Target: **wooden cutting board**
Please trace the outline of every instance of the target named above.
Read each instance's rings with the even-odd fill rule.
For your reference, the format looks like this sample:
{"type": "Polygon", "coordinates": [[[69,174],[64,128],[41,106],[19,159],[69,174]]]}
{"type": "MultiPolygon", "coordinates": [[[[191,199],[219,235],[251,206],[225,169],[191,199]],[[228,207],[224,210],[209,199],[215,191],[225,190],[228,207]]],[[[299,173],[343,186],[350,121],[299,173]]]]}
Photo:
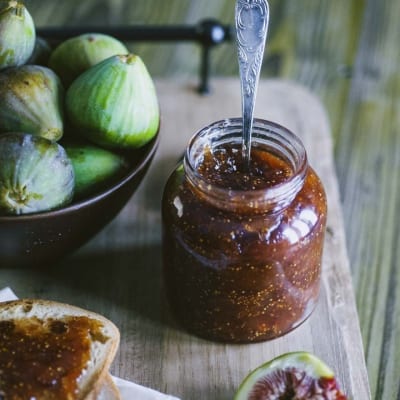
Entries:
{"type": "Polygon", "coordinates": [[[232,345],[218,344],[196,338],[178,328],[168,314],[161,283],[161,227],[160,204],[164,183],[183,152],[188,140],[196,130],[218,119],[240,115],[240,88],[237,79],[218,79],[212,82],[214,91],[208,96],[199,96],[192,87],[181,82],[156,81],[162,112],[162,126],[160,147],[152,166],[141,187],[117,218],[94,239],[73,256],[65,260],[50,273],[4,270],[0,272],[0,285],[10,285],[20,297],[33,296],[65,301],[103,313],[114,321],[121,329],[121,346],[112,370],[114,374],[186,400],[230,400],[242,380],[251,370],[270,359],[285,352],[302,350],[314,353],[332,367],[344,391],[354,400],[370,400],[367,374],[345,243],[343,224],[333,158],[329,123],[324,110],[317,98],[303,88],[284,81],[261,81],[258,93],[256,116],[283,124],[301,137],[308,153],[310,163],[321,177],[327,192],[329,211],[323,265],[322,288],[318,306],[310,318],[296,330],[276,340],[251,345],[232,345]]]}

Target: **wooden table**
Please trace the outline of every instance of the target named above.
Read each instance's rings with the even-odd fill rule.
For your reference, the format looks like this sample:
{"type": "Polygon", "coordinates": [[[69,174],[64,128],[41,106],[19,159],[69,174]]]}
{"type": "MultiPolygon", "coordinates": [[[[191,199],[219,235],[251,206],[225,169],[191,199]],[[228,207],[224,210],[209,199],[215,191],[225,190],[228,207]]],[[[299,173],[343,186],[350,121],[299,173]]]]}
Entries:
{"type": "Polygon", "coordinates": [[[329,209],[323,268],[322,288],[318,306],[309,320],[293,332],[273,341],[249,345],[231,345],[217,344],[197,338],[184,332],[169,315],[163,293],[160,250],[161,233],[160,204],[164,183],[180,157],[190,136],[198,129],[210,122],[240,114],[240,89],[237,79],[222,79],[214,81],[214,93],[207,97],[199,96],[190,84],[163,80],[156,81],[163,117],[160,147],[150,171],[142,185],[118,217],[95,238],[75,254],[56,265],[47,273],[29,270],[0,270],[0,286],[11,286],[20,297],[38,297],[64,301],[102,313],[114,321],[121,330],[121,346],[112,371],[116,375],[188,400],[229,400],[248,372],[271,358],[289,351],[306,350],[314,353],[333,368],[342,387],[353,400],[370,400],[367,374],[345,243],[343,223],[334,164],[330,128],[324,109],[318,99],[303,87],[284,81],[261,81],[255,115],[286,125],[301,137],[308,152],[310,163],[320,176],[326,188],[329,209]]]}

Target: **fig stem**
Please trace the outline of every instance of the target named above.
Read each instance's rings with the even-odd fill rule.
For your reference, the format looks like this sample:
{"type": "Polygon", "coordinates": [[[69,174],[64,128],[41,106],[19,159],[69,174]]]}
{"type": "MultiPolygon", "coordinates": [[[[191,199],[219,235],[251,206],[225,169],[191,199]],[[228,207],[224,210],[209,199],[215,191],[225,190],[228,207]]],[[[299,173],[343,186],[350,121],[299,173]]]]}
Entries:
{"type": "Polygon", "coordinates": [[[131,65],[135,63],[137,56],[133,54],[128,54],[126,55],[119,55],[118,57],[121,61],[122,62],[131,65]]]}
{"type": "Polygon", "coordinates": [[[0,13],[6,12],[10,10],[16,15],[16,16],[21,18],[23,16],[23,12],[24,6],[19,1],[15,0],[11,0],[8,2],[8,6],[5,7],[0,13]]]}

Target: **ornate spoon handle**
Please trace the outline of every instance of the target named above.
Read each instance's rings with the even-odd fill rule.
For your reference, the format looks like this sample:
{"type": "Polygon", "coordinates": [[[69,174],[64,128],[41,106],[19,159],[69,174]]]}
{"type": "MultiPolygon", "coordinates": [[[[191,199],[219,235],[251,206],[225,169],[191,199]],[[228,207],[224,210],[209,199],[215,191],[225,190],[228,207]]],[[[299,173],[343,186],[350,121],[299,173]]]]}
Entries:
{"type": "Polygon", "coordinates": [[[235,11],[236,35],[240,76],[242,97],[243,134],[242,147],[242,153],[246,164],[250,163],[251,143],[251,139],[254,108],[259,78],[263,57],[269,21],[269,6],[267,0],[237,0],[235,11]]]}

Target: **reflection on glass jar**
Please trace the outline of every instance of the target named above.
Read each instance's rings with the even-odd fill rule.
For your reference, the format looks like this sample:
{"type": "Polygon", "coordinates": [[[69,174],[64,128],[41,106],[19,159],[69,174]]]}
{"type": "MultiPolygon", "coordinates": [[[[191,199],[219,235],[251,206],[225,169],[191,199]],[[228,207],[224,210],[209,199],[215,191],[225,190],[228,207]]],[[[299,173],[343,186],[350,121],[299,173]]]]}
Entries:
{"type": "Polygon", "coordinates": [[[189,143],[183,163],[176,168],[166,184],[163,200],[163,274],[168,300],[175,316],[186,329],[200,336],[214,340],[230,342],[250,342],[271,339],[284,334],[298,326],[310,315],[316,304],[320,286],[321,262],[326,221],[326,201],[324,189],[317,175],[308,164],[305,150],[299,139],[285,128],[267,121],[255,119],[253,130],[253,142],[250,165],[243,165],[241,151],[241,119],[229,119],[214,123],[198,132],[189,143]]]}

